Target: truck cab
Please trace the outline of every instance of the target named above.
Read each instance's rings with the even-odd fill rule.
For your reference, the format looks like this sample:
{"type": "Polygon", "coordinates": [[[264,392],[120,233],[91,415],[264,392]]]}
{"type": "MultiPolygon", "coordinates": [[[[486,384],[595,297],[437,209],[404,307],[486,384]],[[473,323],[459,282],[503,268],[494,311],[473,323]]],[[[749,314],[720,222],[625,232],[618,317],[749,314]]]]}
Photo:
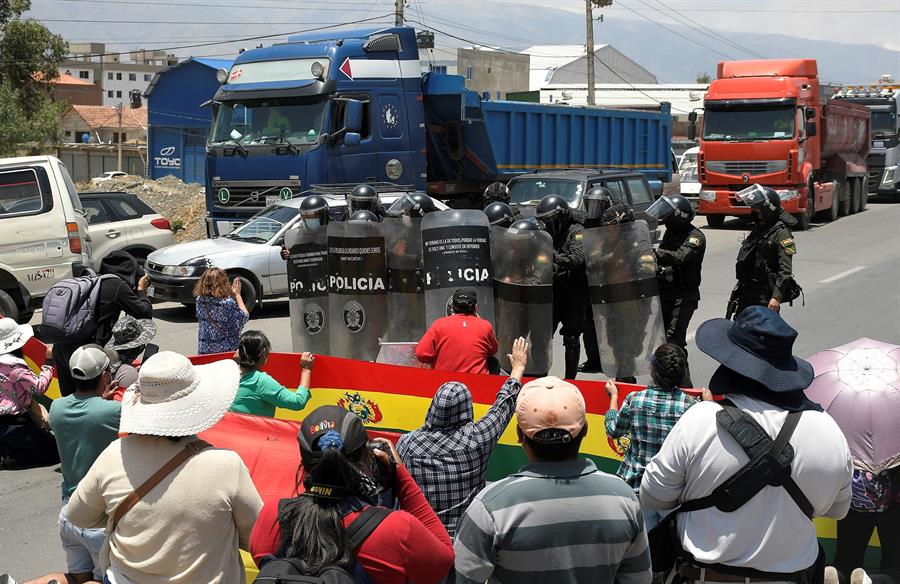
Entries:
{"type": "Polygon", "coordinates": [[[867,186],[868,193],[893,195],[894,199],[900,201],[900,125],[897,112],[900,107],[900,86],[889,83],[870,86],[858,86],[844,88],[833,98],[867,106],[871,113],[871,128],[872,140],[871,149],[866,159],[868,169],[867,186]]]}

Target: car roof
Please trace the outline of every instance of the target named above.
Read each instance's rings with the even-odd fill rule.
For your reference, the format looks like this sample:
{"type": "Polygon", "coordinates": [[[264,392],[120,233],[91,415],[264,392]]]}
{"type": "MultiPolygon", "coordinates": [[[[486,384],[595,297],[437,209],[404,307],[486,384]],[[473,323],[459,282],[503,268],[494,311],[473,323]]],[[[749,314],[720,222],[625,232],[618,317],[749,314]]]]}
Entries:
{"type": "Polygon", "coordinates": [[[602,178],[625,177],[644,177],[642,173],[631,171],[615,169],[597,169],[575,168],[555,171],[541,171],[520,175],[511,179],[552,178],[572,180],[588,180],[602,178]]]}
{"type": "Polygon", "coordinates": [[[695,146],[690,148],[685,151],[684,151],[683,155],[688,154],[698,154],[700,150],[699,146],[695,146]]]}
{"type": "MultiPolygon", "coordinates": [[[[312,194],[315,194],[325,199],[329,207],[346,207],[346,200],[344,196],[332,194],[322,194],[310,192],[308,194],[279,202],[280,205],[294,208],[298,208],[305,197],[312,194]]],[[[402,192],[378,193],[382,204],[386,207],[393,203],[403,195],[409,193],[405,191],[402,192]]],[[[439,200],[433,199],[436,205],[441,211],[449,208],[439,200]]]]}
{"type": "Polygon", "coordinates": [[[126,196],[133,197],[138,195],[133,193],[117,191],[86,191],[78,193],[79,197],[88,196],[96,196],[101,195],[105,197],[117,197],[126,196]]]}
{"type": "Polygon", "coordinates": [[[45,163],[55,159],[56,158],[48,155],[40,155],[38,156],[17,157],[0,159],[0,167],[41,163],[45,163]]]}

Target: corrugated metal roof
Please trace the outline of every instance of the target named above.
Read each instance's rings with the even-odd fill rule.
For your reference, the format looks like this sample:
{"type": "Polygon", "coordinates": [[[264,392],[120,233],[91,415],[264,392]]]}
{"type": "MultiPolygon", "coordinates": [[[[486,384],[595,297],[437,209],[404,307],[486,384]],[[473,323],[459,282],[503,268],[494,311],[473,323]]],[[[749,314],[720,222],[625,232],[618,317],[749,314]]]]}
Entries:
{"type": "Polygon", "coordinates": [[[221,68],[230,69],[232,62],[230,59],[222,59],[200,58],[190,57],[175,65],[157,72],[152,79],[144,93],[144,96],[148,96],[152,93],[161,74],[185,65],[192,62],[195,62],[215,70],[221,68]]]}
{"type": "MultiPolygon", "coordinates": [[[[118,113],[116,107],[110,106],[80,105],[72,105],[66,116],[74,114],[82,118],[87,126],[91,130],[105,128],[119,128],[118,113]]],[[[146,129],[147,123],[147,107],[133,109],[126,106],[123,110],[121,129],[137,128],[146,129]]]]}

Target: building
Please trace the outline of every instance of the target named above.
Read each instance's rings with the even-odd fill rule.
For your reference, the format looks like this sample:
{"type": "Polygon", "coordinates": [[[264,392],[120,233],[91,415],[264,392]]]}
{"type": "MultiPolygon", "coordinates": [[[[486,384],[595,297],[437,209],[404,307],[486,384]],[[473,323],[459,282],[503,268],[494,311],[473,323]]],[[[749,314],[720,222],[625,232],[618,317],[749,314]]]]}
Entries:
{"type": "Polygon", "coordinates": [[[529,89],[530,56],[526,54],[516,54],[505,51],[500,51],[484,48],[457,48],[457,73],[466,77],[466,87],[471,90],[483,95],[487,94],[493,99],[505,99],[507,93],[525,90],[529,89]]]}
{"type": "MultiPolygon", "coordinates": [[[[529,89],[533,91],[543,89],[549,86],[563,84],[587,86],[587,58],[583,45],[540,45],[531,47],[522,52],[530,55],[529,89]]],[[[657,84],[657,79],[655,75],[608,44],[602,44],[595,49],[595,83],[657,84]]]]}
{"type": "Polygon", "coordinates": [[[457,63],[457,53],[458,49],[452,48],[437,48],[419,49],[419,57],[422,73],[434,72],[441,74],[455,75],[458,74],[457,63]]]}
{"type": "Polygon", "coordinates": [[[150,178],[155,179],[172,174],[187,183],[205,183],[206,140],[212,121],[213,108],[200,106],[213,98],[220,85],[216,78],[218,68],[230,70],[231,60],[190,58],[156,74],[146,92],[150,126],[148,148],[148,173],[150,178]]]}
{"type": "MultiPolygon", "coordinates": [[[[658,110],[661,102],[671,103],[673,121],[686,123],[688,114],[692,111],[698,110],[698,115],[702,115],[703,97],[709,84],[646,84],[598,83],[595,87],[595,102],[598,107],[658,110]]],[[[558,103],[579,106],[587,106],[587,90],[585,84],[553,84],[543,88],[538,92],[531,92],[531,101],[539,101],[543,103],[558,103]]]]}
{"type": "Polygon", "coordinates": [[[87,80],[79,79],[67,74],[62,74],[52,82],[51,96],[54,101],[59,102],[65,102],[71,105],[92,105],[97,106],[102,105],[103,101],[101,87],[87,80]]]}
{"type": "Polygon", "coordinates": [[[62,116],[63,143],[117,144],[120,140],[124,143],[144,144],[147,142],[147,109],[143,107],[135,109],[126,106],[121,109],[121,118],[117,107],[75,104],[62,116]]]}
{"type": "Polygon", "coordinates": [[[138,50],[128,54],[130,61],[122,61],[120,54],[107,53],[105,45],[101,43],[72,43],[69,51],[72,58],[63,62],[59,69],[60,73],[101,86],[103,105],[112,106],[129,101],[129,92],[133,90],[144,92],[156,73],[177,63],[178,59],[164,51],[154,50],[138,50]]]}

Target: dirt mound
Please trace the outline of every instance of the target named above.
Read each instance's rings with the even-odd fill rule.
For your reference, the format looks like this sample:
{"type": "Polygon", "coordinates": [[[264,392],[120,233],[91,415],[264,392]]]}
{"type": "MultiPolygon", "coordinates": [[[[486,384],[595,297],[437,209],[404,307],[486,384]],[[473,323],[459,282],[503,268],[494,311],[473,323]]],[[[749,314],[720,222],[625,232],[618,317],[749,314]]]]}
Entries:
{"type": "Polygon", "coordinates": [[[187,184],[172,175],[153,180],[138,176],[128,175],[107,180],[94,180],[77,185],[79,191],[98,191],[127,192],[135,194],[159,213],[170,220],[175,225],[180,224],[183,228],[175,232],[175,240],[179,242],[192,241],[206,238],[205,221],[205,202],[203,185],[193,183],[187,184]]]}

